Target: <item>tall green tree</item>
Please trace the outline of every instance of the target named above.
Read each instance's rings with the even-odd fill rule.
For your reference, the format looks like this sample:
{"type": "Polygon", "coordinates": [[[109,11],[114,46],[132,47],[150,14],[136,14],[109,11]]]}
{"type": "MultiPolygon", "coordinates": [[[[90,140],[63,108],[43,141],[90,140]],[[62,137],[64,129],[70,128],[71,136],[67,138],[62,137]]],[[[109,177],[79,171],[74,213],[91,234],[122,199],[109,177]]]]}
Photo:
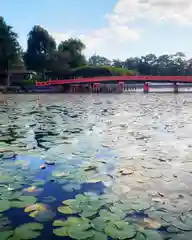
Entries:
{"type": "Polygon", "coordinates": [[[85,49],[85,45],[84,44],[80,39],[76,39],[70,38],[69,40],[63,41],[59,44],[58,49],[59,54],[62,54],[63,58],[65,56],[66,61],[68,62],[68,66],[71,68],[76,68],[81,66],[85,66],[87,62],[86,61],[85,57],[83,54],[83,50],[85,49]]]}
{"type": "Polygon", "coordinates": [[[28,35],[27,48],[27,50],[24,56],[24,60],[26,65],[28,69],[41,73],[43,73],[47,70],[49,69],[50,65],[49,66],[51,57],[52,59],[52,55],[56,50],[56,43],[52,36],[48,33],[48,31],[39,26],[34,26],[28,35]]]}
{"type": "Polygon", "coordinates": [[[0,71],[3,76],[4,74],[7,80],[5,84],[10,85],[10,72],[13,65],[19,62],[20,58],[21,48],[18,41],[18,35],[14,32],[12,27],[8,25],[7,24],[4,20],[3,17],[0,16],[0,71]]]}

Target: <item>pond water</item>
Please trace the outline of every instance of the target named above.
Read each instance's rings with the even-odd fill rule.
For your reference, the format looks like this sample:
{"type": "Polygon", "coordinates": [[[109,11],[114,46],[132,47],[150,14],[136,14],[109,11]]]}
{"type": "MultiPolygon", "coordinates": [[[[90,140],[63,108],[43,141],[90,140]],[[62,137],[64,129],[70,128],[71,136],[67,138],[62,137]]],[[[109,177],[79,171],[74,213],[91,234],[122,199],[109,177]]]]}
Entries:
{"type": "Polygon", "coordinates": [[[8,105],[0,105],[0,240],[14,240],[35,239],[39,240],[80,239],[96,240],[119,239],[152,240],[176,239],[187,240],[192,239],[192,114],[192,98],[190,94],[154,94],[132,93],[134,94],[68,95],[59,94],[41,95],[38,104],[37,95],[8,95],[8,105]]]}

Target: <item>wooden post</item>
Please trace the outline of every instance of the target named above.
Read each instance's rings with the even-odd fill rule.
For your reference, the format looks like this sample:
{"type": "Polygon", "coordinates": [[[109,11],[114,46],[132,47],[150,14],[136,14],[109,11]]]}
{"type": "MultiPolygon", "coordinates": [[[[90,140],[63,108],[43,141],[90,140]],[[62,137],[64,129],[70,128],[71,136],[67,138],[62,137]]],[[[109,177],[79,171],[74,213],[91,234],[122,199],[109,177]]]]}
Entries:
{"type": "Polygon", "coordinates": [[[118,85],[118,92],[121,93],[123,92],[124,88],[124,82],[119,82],[118,85]]]}
{"type": "Polygon", "coordinates": [[[173,88],[174,93],[178,93],[179,88],[178,90],[178,85],[175,81],[173,85],[174,86],[174,90],[173,88]]]}

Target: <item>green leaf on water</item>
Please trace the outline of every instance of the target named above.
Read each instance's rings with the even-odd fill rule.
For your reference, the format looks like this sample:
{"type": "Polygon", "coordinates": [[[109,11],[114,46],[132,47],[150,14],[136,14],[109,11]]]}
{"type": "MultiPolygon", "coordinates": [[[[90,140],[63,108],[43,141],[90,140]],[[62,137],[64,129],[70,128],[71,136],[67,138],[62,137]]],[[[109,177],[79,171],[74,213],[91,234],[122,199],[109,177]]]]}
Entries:
{"type": "Polygon", "coordinates": [[[163,240],[164,239],[160,233],[154,230],[142,230],[141,233],[145,235],[147,240],[163,240]]]}
{"type": "Polygon", "coordinates": [[[126,214],[124,213],[115,214],[108,211],[104,209],[103,209],[101,210],[100,210],[99,214],[100,216],[103,220],[112,221],[120,220],[124,218],[126,214]]]}
{"type": "Polygon", "coordinates": [[[39,237],[41,234],[41,230],[43,229],[43,225],[39,223],[27,223],[25,224],[24,224],[20,226],[15,229],[14,234],[15,238],[17,239],[17,238],[21,240],[29,239],[33,239],[39,237]]]}
{"type": "Polygon", "coordinates": [[[80,216],[88,218],[89,217],[91,217],[97,214],[97,211],[93,210],[84,210],[81,214],[80,212],[80,216]]]}
{"type": "Polygon", "coordinates": [[[117,239],[126,239],[133,238],[136,234],[136,230],[134,226],[127,223],[123,221],[117,221],[115,222],[109,222],[105,228],[105,233],[112,238],[117,239]]]}
{"type": "Polygon", "coordinates": [[[108,240],[108,236],[104,233],[99,232],[95,232],[94,236],[93,236],[87,240],[108,240]]]}
{"type": "Polygon", "coordinates": [[[54,229],[53,232],[56,236],[63,237],[70,235],[68,233],[68,228],[66,227],[62,227],[60,228],[54,229]]]}
{"type": "MultiPolygon", "coordinates": [[[[87,230],[86,229],[90,228],[90,221],[88,219],[84,218],[73,217],[69,217],[68,219],[64,221],[62,220],[56,220],[53,222],[53,226],[56,227],[61,227],[53,230],[53,231],[55,235],[60,236],[65,236],[74,235],[75,233],[73,231],[75,228],[77,232],[78,230],[79,237],[80,235],[81,237],[83,229],[87,230]]],[[[82,238],[77,238],[80,239],[82,238]]]]}
{"type": "Polygon", "coordinates": [[[0,234],[0,239],[2,240],[6,240],[13,235],[13,231],[11,230],[9,231],[1,231],[0,234]]]}
{"type": "Polygon", "coordinates": [[[11,207],[16,208],[24,208],[31,205],[35,203],[37,199],[33,196],[21,196],[15,200],[11,201],[10,200],[11,207]]]}
{"type": "Polygon", "coordinates": [[[150,208],[150,204],[146,202],[142,202],[138,201],[136,203],[135,201],[132,205],[132,209],[133,209],[138,212],[141,211],[145,210],[149,208],[150,208]]]}
{"type": "Polygon", "coordinates": [[[65,185],[62,187],[65,191],[69,192],[73,192],[75,190],[80,190],[81,189],[81,185],[79,184],[72,183],[70,184],[65,185]]]}
{"type": "Polygon", "coordinates": [[[96,217],[98,218],[93,219],[91,223],[92,226],[95,230],[100,231],[102,232],[102,230],[103,232],[107,223],[108,222],[100,217],[96,217]]]}
{"type": "Polygon", "coordinates": [[[0,212],[3,212],[11,208],[10,202],[7,200],[0,200],[0,212]]]}
{"type": "Polygon", "coordinates": [[[86,224],[80,225],[80,224],[69,228],[68,231],[69,236],[73,239],[77,239],[78,240],[90,238],[94,236],[95,232],[92,230],[90,230],[90,226],[89,224],[85,225],[86,224]]]}
{"type": "Polygon", "coordinates": [[[78,213],[78,211],[69,207],[70,206],[60,206],[59,208],[58,206],[58,211],[65,214],[71,214],[78,213]]]}

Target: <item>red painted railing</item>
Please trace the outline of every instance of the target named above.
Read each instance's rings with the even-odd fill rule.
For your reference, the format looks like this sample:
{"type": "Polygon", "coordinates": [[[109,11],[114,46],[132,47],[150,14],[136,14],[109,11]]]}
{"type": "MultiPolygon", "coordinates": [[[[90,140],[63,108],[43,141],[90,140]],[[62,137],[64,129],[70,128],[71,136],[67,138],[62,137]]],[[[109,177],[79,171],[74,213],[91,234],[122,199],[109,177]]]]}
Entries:
{"type": "Polygon", "coordinates": [[[108,77],[102,77],[82,78],[71,79],[57,80],[52,80],[41,82],[36,82],[36,86],[37,86],[59,85],[68,84],[87,83],[106,82],[111,82],[116,81],[114,82],[131,81],[152,81],[156,82],[161,81],[169,82],[167,81],[178,82],[191,82],[192,84],[192,76],[112,76],[108,77]]]}

